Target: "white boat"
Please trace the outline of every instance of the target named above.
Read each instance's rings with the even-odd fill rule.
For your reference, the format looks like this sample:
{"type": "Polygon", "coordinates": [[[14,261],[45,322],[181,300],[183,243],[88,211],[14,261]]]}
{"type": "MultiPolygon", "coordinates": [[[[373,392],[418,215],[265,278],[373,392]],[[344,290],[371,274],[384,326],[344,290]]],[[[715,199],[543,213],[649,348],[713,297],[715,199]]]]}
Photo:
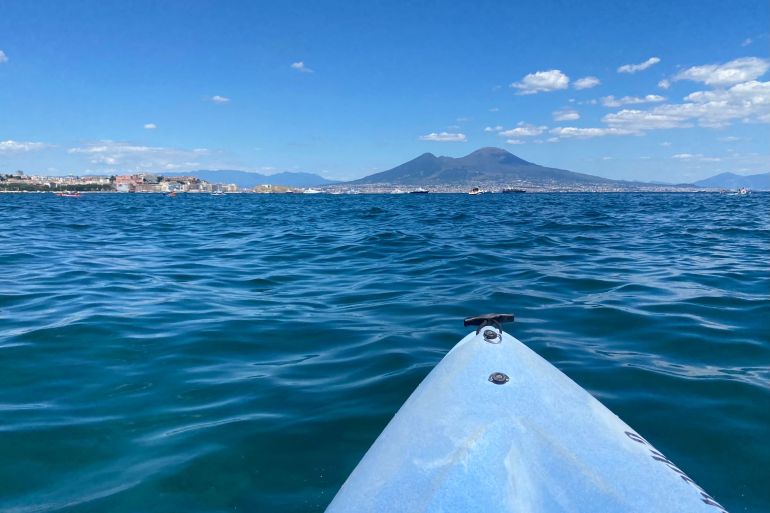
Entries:
{"type": "Polygon", "coordinates": [[[327,509],[327,513],[459,513],[472,512],[521,513],[647,513],[658,512],[697,513],[724,513],[724,508],[641,435],[616,416],[589,393],[511,335],[499,329],[500,323],[513,317],[496,314],[466,319],[466,325],[479,325],[479,329],[465,336],[433,369],[402,406],[353,471],[327,509]]]}

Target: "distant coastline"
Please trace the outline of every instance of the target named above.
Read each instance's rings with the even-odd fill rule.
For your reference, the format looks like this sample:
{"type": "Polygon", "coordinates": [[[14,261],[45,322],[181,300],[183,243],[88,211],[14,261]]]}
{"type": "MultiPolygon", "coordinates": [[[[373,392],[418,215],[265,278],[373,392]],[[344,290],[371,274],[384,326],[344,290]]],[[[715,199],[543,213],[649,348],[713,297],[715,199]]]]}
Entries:
{"type": "Polygon", "coordinates": [[[145,173],[75,176],[54,176],[28,175],[21,171],[0,175],[0,192],[199,193],[267,193],[394,194],[420,191],[434,193],[465,193],[473,190],[496,193],[506,190],[517,190],[530,193],[553,192],[718,192],[746,187],[755,190],[770,190],[770,173],[746,176],[724,173],[690,184],[671,184],[618,180],[539,165],[525,160],[501,148],[487,147],[478,149],[463,157],[455,158],[426,153],[391,169],[347,182],[336,182],[312,173],[300,172],[285,172],[274,175],[265,175],[234,170],[201,170],[182,173],[145,173]]]}

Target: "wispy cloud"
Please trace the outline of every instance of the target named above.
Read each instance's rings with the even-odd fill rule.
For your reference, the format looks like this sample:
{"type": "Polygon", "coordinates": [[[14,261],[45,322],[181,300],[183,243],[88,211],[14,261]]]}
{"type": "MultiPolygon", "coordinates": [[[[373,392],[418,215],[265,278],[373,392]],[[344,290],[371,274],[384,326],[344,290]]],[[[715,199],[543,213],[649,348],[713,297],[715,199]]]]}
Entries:
{"type": "Polygon", "coordinates": [[[770,60],[754,57],[747,57],[733,60],[723,64],[714,64],[691,67],[676,74],[672,80],[686,80],[702,82],[708,85],[719,87],[727,86],[737,84],[748,81],[754,80],[765,74],[770,68],[770,60]]]}
{"type": "Polygon", "coordinates": [[[647,69],[661,61],[661,59],[657,57],[652,57],[641,63],[637,64],[626,64],[621,66],[616,70],[620,73],[627,73],[631,74],[639,72],[647,69]]]}
{"type": "Polygon", "coordinates": [[[223,96],[219,95],[215,95],[210,98],[210,99],[213,103],[220,104],[222,104],[230,102],[230,98],[223,96]]]}
{"type": "Polygon", "coordinates": [[[574,81],[573,86],[574,89],[580,90],[592,88],[599,85],[601,82],[597,77],[591,76],[587,76],[578,79],[574,81]]]}
{"type": "Polygon", "coordinates": [[[444,142],[466,142],[467,138],[465,134],[461,133],[453,133],[445,132],[435,133],[436,132],[420,136],[418,139],[423,141],[444,142]]]}
{"type": "Polygon", "coordinates": [[[673,159],[685,161],[715,162],[721,161],[722,159],[718,157],[711,157],[705,156],[701,154],[679,153],[681,154],[676,154],[671,157],[673,159]]]}
{"type": "Polygon", "coordinates": [[[618,128],[604,127],[578,128],[580,127],[557,127],[550,130],[550,133],[562,138],[591,138],[615,135],[633,135],[637,133],[631,130],[618,128]]]}
{"type": "Polygon", "coordinates": [[[553,119],[556,121],[572,121],[580,119],[580,114],[576,110],[570,109],[565,109],[557,111],[552,113],[553,119]]]}
{"type": "Polygon", "coordinates": [[[26,152],[39,150],[48,147],[48,144],[40,142],[6,140],[4,141],[0,141],[0,153],[7,153],[26,152]]]}
{"type": "Polygon", "coordinates": [[[620,98],[616,98],[613,96],[608,96],[601,98],[602,104],[607,107],[619,107],[625,105],[663,102],[666,98],[662,96],[650,94],[643,97],[626,96],[620,98]]]}
{"type": "Polygon", "coordinates": [[[671,82],[667,79],[663,79],[658,82],[658,87],[666,90],[670,88],[671,86],[671,82]]]}
{"type": "Polygon", "coordinates": [[[315,71],[312,69],[307,67],[303,61],[296,61],[298,62],[294,62],[289,66],[293,69],[302,73],[312,73],[315,71]]]}
{"type": "Polygon", "coordinates": [[[510,138],[529,137],[537,136],[543,133],[548,128],[545,126],[538,126],[521,122],[520,122],[516,128],[511,129],[499,132],[499,135],[510,138]]]}
{"type": "Polygon", "coordinates": [[[144,124],[144,128],[149,130],[153,130],[157,128],[157,125],[154,123],[146,123],[148,124],[144,124]]]}
{"type": "Polygon", "coordinates": [[[6,54],[3,50],[0,50],[0,64],[8,62],[9,59],[8,58],[6,54]]]}
{"type": "Polygon", "coordinates": [[[197,159],[210,153],[206,148],[199,148],[190,150],[175,148],[138,145],[120,141],[106,140],[100,140],[77,147],[69,148],[67,152],[74,155],[82,155],[86,157],[89,163],[97,166],[118,167],[129,170],[173,170],[183,168],[192,168],[201,164],[197,159]]]}
{"type": "Polygon", "coordinates": [[[506,139],[506,144],[515,145],[525,144],[526,142],[527,141],[516,139],[508,139],[507,141],[506,139]]]}
{"type": "Polygon", "coordinates": [[[570,78],[559,70],[555,70],[540,71],[526,75],[520,81],[510,84],[510,87],[518,89],[518,94],[523,95],[567,89],[570,78]]]}
{"type": "Polygon", "coordinates": [[[741,47],[745,47],[751,45],[753,41],[752,38],[747,38],[741,43],[741,47]]]}
{"type": "Polygon", "coordinates": [[[504,127],[500,125],[496,125],[498,126],[488,126],[484,128],[484,132],[499,132],[505,129],[504,128],[504,127]]]}

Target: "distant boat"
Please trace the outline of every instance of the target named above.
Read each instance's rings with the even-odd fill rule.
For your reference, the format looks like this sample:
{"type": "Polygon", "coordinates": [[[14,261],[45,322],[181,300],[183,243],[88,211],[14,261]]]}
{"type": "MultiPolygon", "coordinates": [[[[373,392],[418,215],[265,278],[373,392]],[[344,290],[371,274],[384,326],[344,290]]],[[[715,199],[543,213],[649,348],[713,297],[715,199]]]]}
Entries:
{"type": "Polygon", "coordinates": [[[410,191],[408,192],[411,194],[425,194],[429,193],[429,191],[423,188],[418,188],[418,189],[410,191]]]}
{"type": "Polygon", "coordinates": [[[176,197],[176,192],[174,191],[172,192],[170,192],[164,193],[164,196],[169,197],[176,197]]]}
{"type": "Polygon", "coordinates": [[[217,192],[212,192],[211,196],[224,196],[225,194],[226,193],[219,191],[215,191],[217,192]]]}
{"type": "Polygon", "coordinates": [[[303,191],[304,194],[319,194],[323,192],[323,191],[311,188],[310,188],[303,191]]]}
{"type": "Polygon", "coordinates": [[[468,194],[473,195],[479,195],[483,193],[483,192],[479,187],[475,187],[471,189],[468,194]]]}
{"type": "Polygon", "coordinates": [[[743,187],[738,190],[738,194],[741,195],[747,195],[751,194],[751,190],[745,187],[743,187]]]}
{"type": "Polygon", "coordinates": [[[61,193],[57,193],[56,196],[61,197],[79,197],[82,195],[78,192],[70,193],[63,192],[61,193]]]}
{"type": "Polygon", "coordinates": [[[523,189],[508,188],[502,190],[502,193],[524,193],[527,191],[523,189]]]}

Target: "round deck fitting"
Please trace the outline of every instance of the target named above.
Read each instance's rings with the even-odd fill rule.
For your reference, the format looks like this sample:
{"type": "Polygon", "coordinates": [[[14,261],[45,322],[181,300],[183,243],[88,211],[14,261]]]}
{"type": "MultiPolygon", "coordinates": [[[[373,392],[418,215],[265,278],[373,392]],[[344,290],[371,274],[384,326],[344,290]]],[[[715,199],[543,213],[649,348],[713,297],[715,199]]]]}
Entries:
{"type": "Polygon", "coordinates": [[[483,337],[486,342],[498,344],[502,340],[499,334],[493,330],[489,329],[485,329],[483,333],[483,337]]]}
{"type": "Polygon", "coordinates": [[[489,376],[488,380],[493,383],[499,385],[505,384],[509,381],[509,377],[505,374],[500,372],[494,372],[489,376]]]}

